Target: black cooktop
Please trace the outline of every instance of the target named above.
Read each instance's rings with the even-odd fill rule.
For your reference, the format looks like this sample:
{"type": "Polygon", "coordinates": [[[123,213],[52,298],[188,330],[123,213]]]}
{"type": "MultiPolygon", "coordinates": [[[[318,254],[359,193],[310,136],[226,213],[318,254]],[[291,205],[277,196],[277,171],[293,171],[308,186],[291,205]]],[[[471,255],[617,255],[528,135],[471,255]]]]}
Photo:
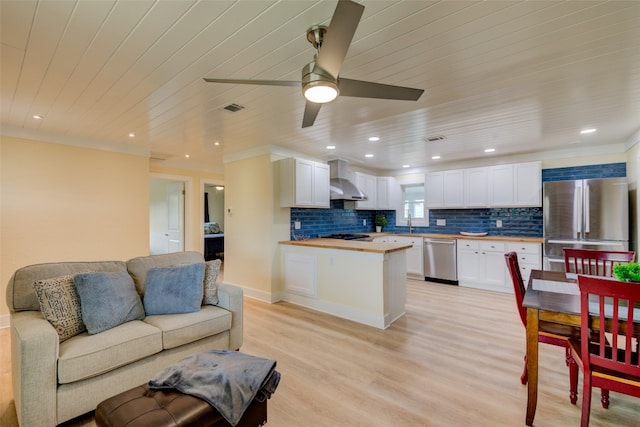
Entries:
{"type": "Polygon", "coordinates": [[[369,235],[364,234],[346,233],[335,233],[333,234],[326,235],[321,237],[326,238],[330,238],[346,240],[355,240],[369,238],[369,235]]]}

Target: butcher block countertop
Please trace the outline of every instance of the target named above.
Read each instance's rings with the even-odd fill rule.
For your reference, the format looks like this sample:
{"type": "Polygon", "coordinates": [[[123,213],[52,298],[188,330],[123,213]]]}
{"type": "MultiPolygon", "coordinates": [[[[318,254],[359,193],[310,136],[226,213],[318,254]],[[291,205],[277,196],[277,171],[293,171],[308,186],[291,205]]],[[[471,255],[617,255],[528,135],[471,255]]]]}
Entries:
{"type": "Polygon", "coordinates": [[[466,240],[470,239],[475,240],[484,240],[501,241],[514,242],[537,243],[543,243],[544,239],[540,237],[504,236],[486,235],[488,236],[465,236],[458,234],[437,234],[415,233],[411,234],[397,233],[365,233],[374,238],[386,236],[404,236],[411,237],[416,236],[424,238],[434,238],[449,239],[466,240]]]}
{"type": "MultiPolygon", "coordinates": [[[[317,238],[313,239],[297,241],[281,241],[280,244],[286,245],[312,247],[318,248],[343,250],[358,251],[374,253],[388,253],[408,249],[412,247],[412,244],[394,243],[376,243],[368,241],[362,241],[346,240],[323,238],[317,238]]],[[[366,233],[372,236],[375,234],[384,235],[384,233],[366,233]]]]}

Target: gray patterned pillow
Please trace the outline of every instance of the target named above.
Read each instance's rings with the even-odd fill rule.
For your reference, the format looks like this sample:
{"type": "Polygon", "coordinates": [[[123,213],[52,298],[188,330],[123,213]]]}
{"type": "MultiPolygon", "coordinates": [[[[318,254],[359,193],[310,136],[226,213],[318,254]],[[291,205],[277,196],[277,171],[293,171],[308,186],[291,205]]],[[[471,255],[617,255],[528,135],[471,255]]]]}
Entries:
{"type": "Polygon", "coordinates": [[[216,260],[205,262],[204,289],[204,294],[203,303],[209,305],[217,305],[219,301],[217,290],[217,286],[216,282],[219,271],[221,264],[221,259],[216,259],[216,260]]]}
{"type": "Polygon", "coordinates": [[[85,331],[86,327],[82,320],[80,300],[74,282],[74,275],[66,275],[59,277],[35,281],[33,286],[39,302],[41,311],[46,320],[50,322],[58,334],[61,342],[66,340],[85,331]]]}

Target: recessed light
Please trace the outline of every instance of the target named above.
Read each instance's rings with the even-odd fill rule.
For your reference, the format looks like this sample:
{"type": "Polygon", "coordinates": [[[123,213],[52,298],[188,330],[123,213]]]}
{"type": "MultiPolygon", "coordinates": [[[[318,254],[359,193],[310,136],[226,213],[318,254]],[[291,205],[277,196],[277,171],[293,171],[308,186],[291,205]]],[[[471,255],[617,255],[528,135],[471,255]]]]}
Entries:
{"type": "Polygon", "coordinates": [[[215,141],[214,144],[215,146],[219,146],[220,144],[220,142],[219,141],[215,141]]]}
{"type": "Polygon", "coordinates": [[[336,149],[336,146],[333,145],[329,145],[325,147],[327,148],[325,149],[332,150],[336,149]]]}
{"type": "Polygon", "coordinates": [[[373,136],[368,138],[368,140],[371,142],[376,142],[380,140],[380,138],[376,136],[373,136]]]}
{"type": "Polygon", "coordinates": [[[404,168],[408,168],[411,166],[409,164],[405,164],[401,166],[404,168]]]}
{"type": "Polygon", "coordinates": [[[442,157],[438,155],[434,156],[432,156],[432,159],[435,160],[439,159],[442,157]]]}
{"type": "Polygon", "coordinates": [[[495,148],[488,148],[483,151],[486,153],[488,153],[495,152],[495,148]]]}
{"type": "Polygon", "coordinates": [[[33,118],[34,119],[39,120],[43,118],[44,117],[38,114],[36,114],[32,116],[33,118]]]}
{"type": "Polygon", "coordinates": [[[582,134],[589,134],[594,133],[598,130],[594,128],[589,128],[591,129],[585,129],[579,132],[582,134]]]}
{"type": "Polygon", "coordinates": [[[190,155],[189,154],[185,154],[185,158],[190,158],[190,155]]]}
{"type": "Polygon", "coordinates": [[[374,156],[374,154],[369,153],[364,155],[366,156],[364,157],[369,158],[373,158],[374,156]]]}
{"type": "Polygon", "coordinates": [[[131,138],[134,138],[135,136],[136,135],[132,132],[127,135],[131,138]]]}

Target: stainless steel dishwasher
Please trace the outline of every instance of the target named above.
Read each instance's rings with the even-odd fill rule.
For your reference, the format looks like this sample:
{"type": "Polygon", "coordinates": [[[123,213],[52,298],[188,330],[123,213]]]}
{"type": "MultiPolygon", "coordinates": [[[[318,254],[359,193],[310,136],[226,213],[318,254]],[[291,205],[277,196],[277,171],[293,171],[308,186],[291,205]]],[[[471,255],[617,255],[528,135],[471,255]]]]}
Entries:
{"type": "Polygon", "coordinates": [[[425,238],[423,254],[424,258],[424,270],[425,280],[429,280],[456,285],[458,284],[457,271],[457,248],[456,239],[425,238]]]}

